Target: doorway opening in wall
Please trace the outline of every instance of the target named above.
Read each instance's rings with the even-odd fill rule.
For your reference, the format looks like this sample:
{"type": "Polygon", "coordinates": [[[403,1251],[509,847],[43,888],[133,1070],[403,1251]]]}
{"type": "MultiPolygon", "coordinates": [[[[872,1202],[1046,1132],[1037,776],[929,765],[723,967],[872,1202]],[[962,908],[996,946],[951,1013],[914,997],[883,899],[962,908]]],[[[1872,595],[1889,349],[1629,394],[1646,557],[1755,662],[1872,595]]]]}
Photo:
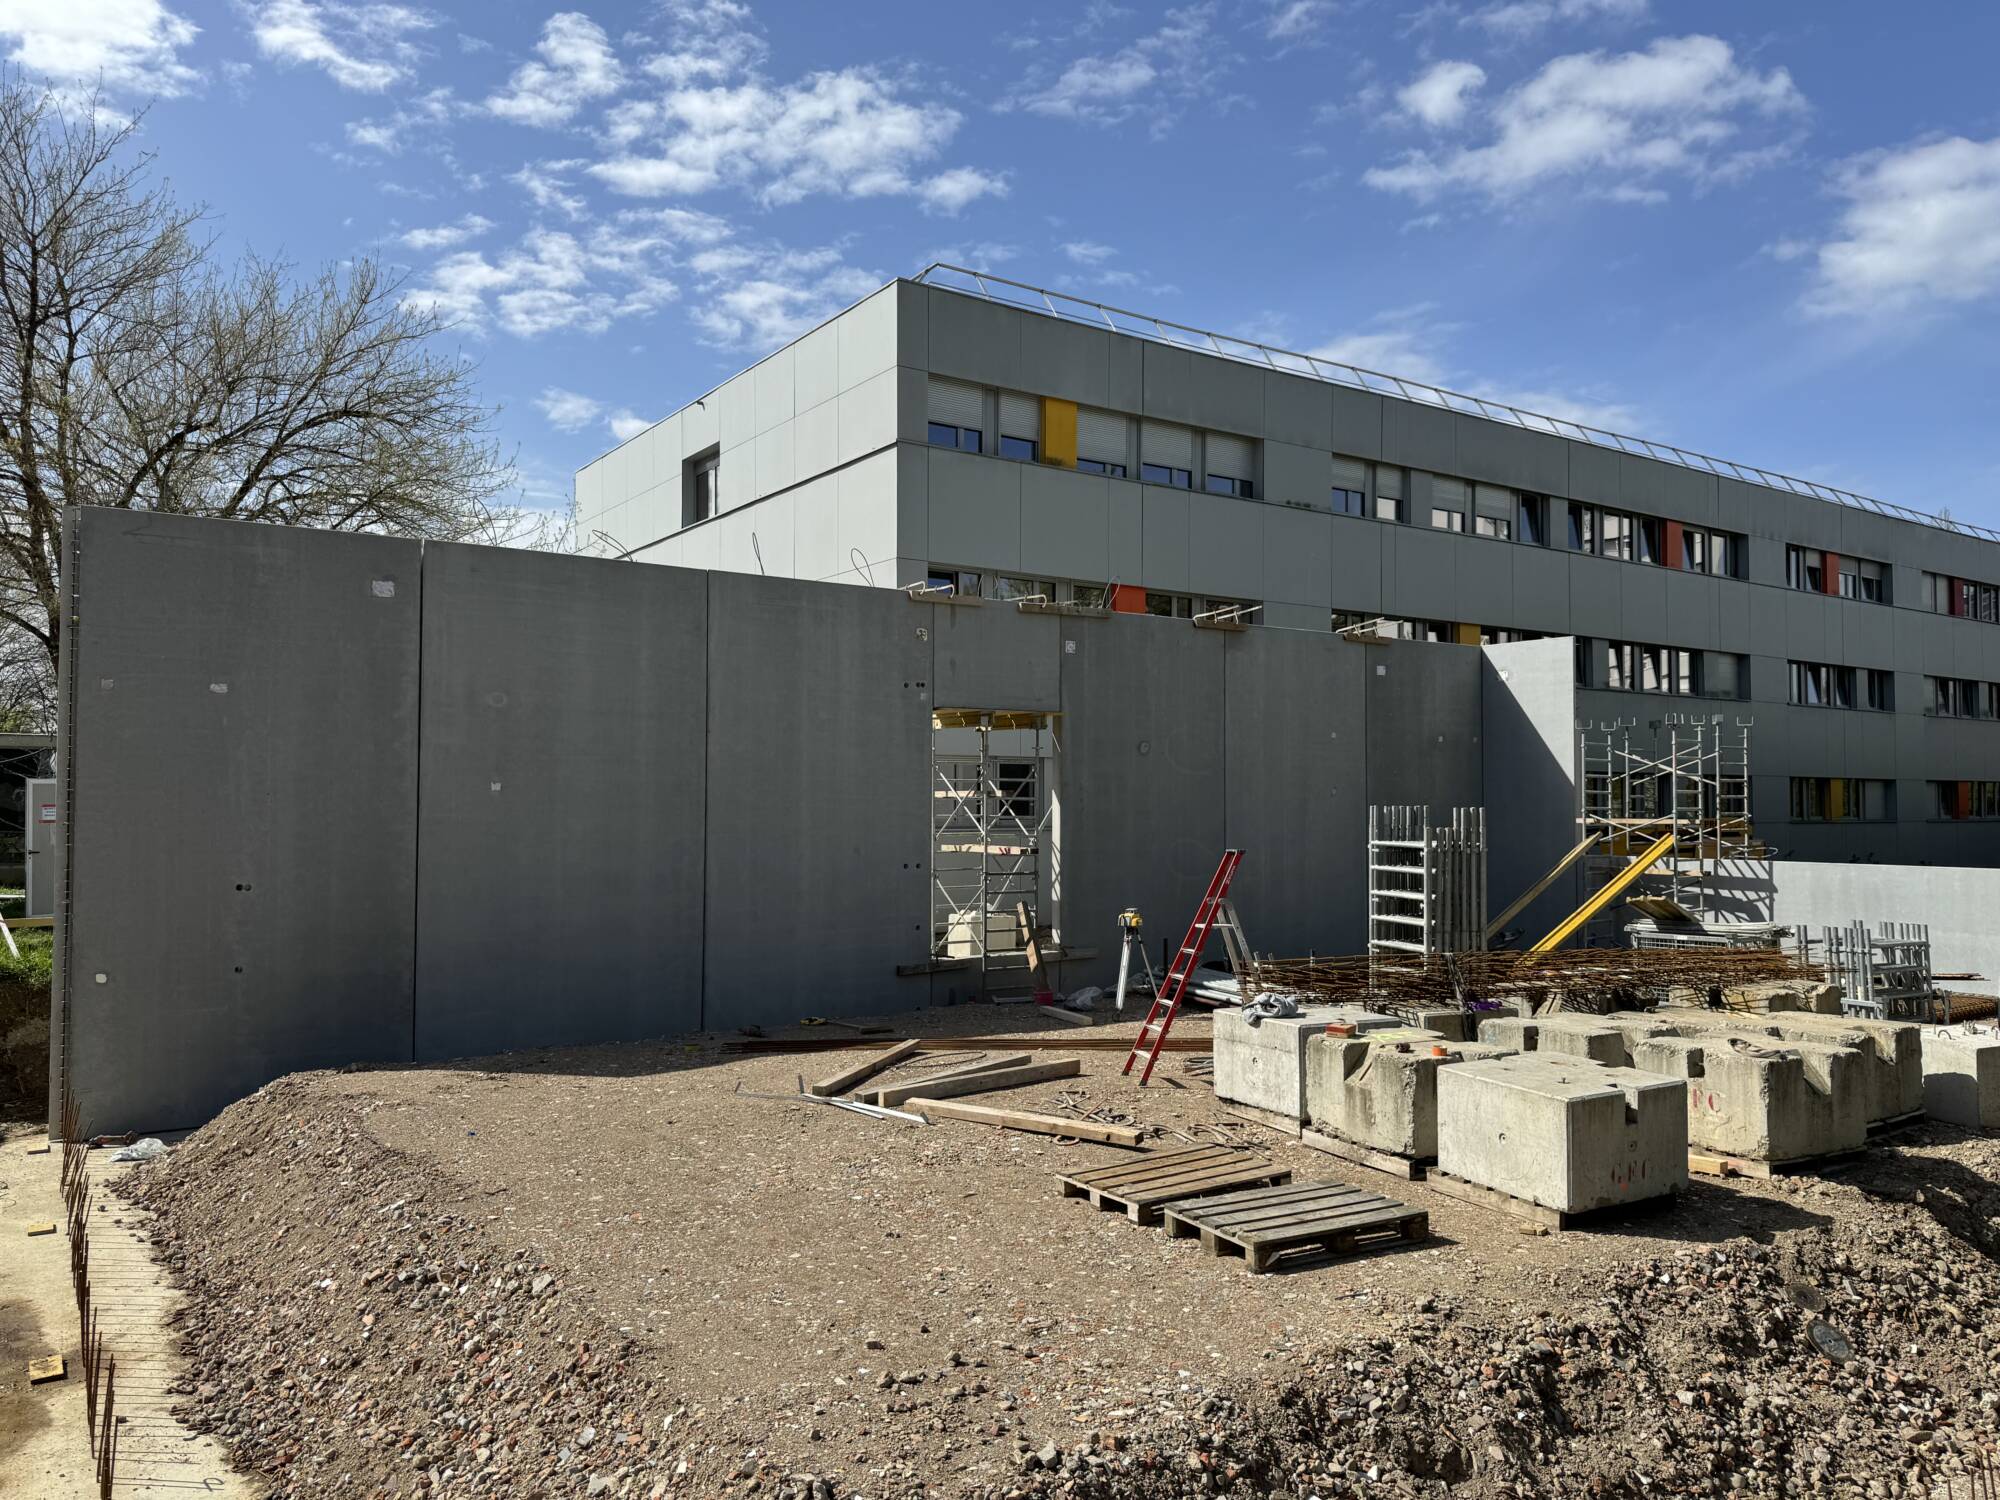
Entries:
{"type": "Polygon", "coordinates": [[[1045,947],[1060,940],[1060,800],[1056,774],[1059,714],[1031,711],[941,707],[933,713],[931,886],[929,899],[932,962],[970,970],[975,994],[990,995],[1028,987],[1027,941],[1038,935],[1045,947]]]}

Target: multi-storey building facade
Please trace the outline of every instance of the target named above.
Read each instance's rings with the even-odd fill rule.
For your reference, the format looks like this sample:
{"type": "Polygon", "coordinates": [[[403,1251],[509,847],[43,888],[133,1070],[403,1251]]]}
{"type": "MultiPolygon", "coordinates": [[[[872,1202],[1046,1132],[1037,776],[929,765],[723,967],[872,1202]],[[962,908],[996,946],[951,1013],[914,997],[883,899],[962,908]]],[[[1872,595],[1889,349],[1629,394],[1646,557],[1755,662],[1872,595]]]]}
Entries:
{"type": "Polygon", "coordinates": [[[1756,828],[1781,857],[2000,865],[2000,535],[1755,469],[1022,288],[967,276],[959,285],[897,280],[584,468],[577,476],[578,521],[592,551],[642,561],[1190,618],[1243,615],[1264,628],[1382,632],[1470,644],[1540,636],[1574,636],[1579,714],[1648,732],[1677,713],[1751,722],[1756,828]]]}

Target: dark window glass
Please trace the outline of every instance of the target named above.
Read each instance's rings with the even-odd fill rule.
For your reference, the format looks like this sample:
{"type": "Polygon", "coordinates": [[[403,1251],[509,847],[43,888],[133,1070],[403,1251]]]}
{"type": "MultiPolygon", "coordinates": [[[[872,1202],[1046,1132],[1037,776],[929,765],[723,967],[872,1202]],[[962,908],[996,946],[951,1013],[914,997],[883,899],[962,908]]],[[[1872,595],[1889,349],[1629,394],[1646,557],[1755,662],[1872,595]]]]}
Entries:
{"type": "Polygon", "coordinates": [[[1250,480],[1215,474],[1206,475],[1205,486],[1209,492],[1247,498],[1253,497],[1253,485],[1250,480]]]}
{"type": "Polygon", "coordinates": [[[999,456],[1026,461],[1036,461],[1038,457],[1038,443],[1034,440],[1002,434],[999,440],[999,456]]]}
{"type": "Polygon", "coordinates": [[[983,452],[983,434],[979,429],[964,428],[960,430],[960,441],[959,445],[962,450],[977,453],[983,452]]]}
{"type": "Polygon", "coordinates": [[[959,440],[959,429],[953,425],[931,422],[929,426],[929,442],[934,445],[957,448],[959,440]]]}
{"type": "Polygon", "coordinates": [[[1078,471],[1105,475],[1112,477],[1127,478],[1127,469],[1125,464],[1080,457],[1077,462],[1078,471]]]}
{"type": "Polygon", "coordinates": [[[1365,513],[1365,497],[1361,491],[1336,487],[1331,490],[1331,508],[1335,513],[1359,516],[1365,513]]]}
{"type": "Polygon", "coordinates": [[[1516,535],[1518,540],[1526,545],[1542,546],[1546,544],[1544,529],[1545,501],[1539,496],[1523,496],[1518,504],[1516,535]]]}
{"type": "Polygon", "coordinates": [[[1192,488],[1192,478],[1190,470],[1148,463],[1141,463],[1141,477],[1144,482],[1163,484],[1183,488],[1192,488]]]}

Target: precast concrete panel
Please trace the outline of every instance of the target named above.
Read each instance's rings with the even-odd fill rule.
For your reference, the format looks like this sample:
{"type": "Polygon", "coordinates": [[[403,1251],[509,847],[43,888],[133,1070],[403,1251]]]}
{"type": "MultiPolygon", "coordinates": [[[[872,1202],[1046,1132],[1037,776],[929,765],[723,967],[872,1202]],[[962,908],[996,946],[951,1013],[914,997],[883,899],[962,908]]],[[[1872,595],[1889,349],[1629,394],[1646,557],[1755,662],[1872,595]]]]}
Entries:
{"type": "Polygon", "coordinates": [[[1455,553],[1454,566],[1456,601],[1446,618],[1476,624],[1493,625],[1514,619],[1513,554],[1516,549],[1511,543],[1490,537],[1452,537],[1449,544],[1455,553]]]}
{"type": "Polygon", "coordinates": [[[1128,905],[1140,908],[1157,967],[1159,942],[1179,940],[1226,845],[1225,782],[1224,648],[1239,638],[1231,632],[1199,629],[1184,621],[1122,614],[1105,619],[1062,619],[1063,786],[1063,871],[1065,934],[1070,942],[1099,945],[1101,956],[1092,967],[1079,966],[1079,982],[1109,983],[1116,976],[1115,916],[1128,905]]]}
{"type": "Polygon", "coordinates": [[[1023,390],[1102,409],[1110,405],[1109,360],[1113,335],[1106,331],[1048,318],[1028,317],[1021,322],[1021,376],[1023,390]]]}
{"type": "Polygon", "coordinates": [[[1189,495],[1189,588],[1199,594],[1256,600],[1264,594],[1263,524],[1266,513],[1275,508],[1248,501],[1196,491],[1189,495]]]}
{"type": "Polygon", "coordinates": [[[1616,506],[1622,502],[1618,451],[1585,442],[1570,440],[1568,444],[1568,486],[1564,492],[1567,496],[1592,504],[1616,506]]]}
{"type": "Polygon", "coordinates": [[[1328,634],[1256,630],[1228,637],[1224,652],[1224,705],[1227,803],[1226,844],[1248,851],[1232,892],[1258,951],[1285,954],[1360,952],[1366,943],[1365,672],[1368,650],[1328,634]]]}
{"type": "Polygon", "coordinates": [[[1331,595],[1331,541],[1336,519],[1325,511],[1309,511],[1279,506],[1265,506],[1262,531],[1262,588],[1249,596],[1266,601],[1267,608],[1263,623],[1269,624],[1269,604],[1276,602],[1313,605],[1311,630],[1326,631],[1331,595]]]}
{"type": "Polygon", "coordinates": [[[932,611],[889,589],[845,588],[718,574],[710,578],[704,1026],[714,1030],[888,1010],[920,1001],[895,975],[897,965],[921,963],[928,951],[932,611]]]}
{"type": "Polygon", "coordinates": [[[422,766],[418,816],[415,1051],[419,1062],[537,1047],[635,1040],[695,1029],[701,1024],[703,819],[708,578],[729,576],[434,542],[424,554],[422,766]]]}
{"type": "Polygon", "coordinates": [[[1021,390],[1021,313],[973,297],[939,290],[931,293],[928,303],[928,369],[933,373],[988,386],[1013,390],[1021,390]]]}
{"type": "Polygon", "coordinates": [[[1143,416],[1189,424],[1194,422],[1193,375],[1193,357],[1187,350],[1145,342],[1141,349],[1143,376],[1143,416]]]}
{"type": "Polygon", "coordinates": [[[1139,485],[1142,537],[1142,566],[1138,577],[1127,581],[1155,590],[1183,591],[1190,587],[1191,561],[1190,492],[1159,485],[1139,485]]]}
{"type": "Polygon", "coordinates": [[[1620,455],[1620,499],[1626,507],[1644,514],[1671,518],[1699,524],[1713,524],[1717,519],[1717,476],[1676,464],[1627,453],[1620,455]]]}
{"type": "Polygon", "coordinates": [[[1384,459],[1383,444],[1385,398],[1378,394],[1332,385],[1329,390],[1332,402],[1333,430],[1330,448],[1335,453],[1371,460],[1384,459]]]}
{"type": "MultiPolygon", "coordinates": [[[[1483,800],[1486,809],[1488,849],[1488,918],[1495,916],[1553,867],[1574,841],[1577,698],[1571,641],[1559,638],[1482,647],[1481,699],[1483,800]]],[[[1576,877],[1560,879],[1513,922],[1530,941],[1551,928],[1577,905],[1576,877]]]]}
{"type": "Polygon", "coordinates": [[[1061,709],[1059,656],[1061,629],[1072,617],[1024,613],[1011,604],[980,602],[922,606],[931,610],[933,703],[944,708],[1054,712],[1061,709]]]}
{"type": "Polygon", "coordinates": [[[1571,632],[1569,554],[1555,549],[1517,546],[1512,549],[1513,578],[1511,615],[1481,623],[1505,624],[1524,629],[1562,634],[1571,632]]]}
{"type": "Polygon", "coordinates": [[[1246,435],[1262,435],[1264,420],[1266,371],[1259,367],[1224,358],[1197,354],[1191,356],[1189,406],[1190,420],[1199,427],[1246,435]]]}
{"type": "Polygon", "coordinates": [[[1366,801],[1375,804],[1430,804],[1435,818],[1441,808],[1479,805],[1484,800],[1479,702],[1482,662],[1480,648],[1400,642],[1366,647],[1366,801]]]}
{"type": "Polygon", "coordinates": [[[1021,567],[1021,465],[942,449],[928,449],[928,529],[930,558],[940,564],[1013,572],[1021,567]]]}
{"type": "Polygon", "coordinates": [[[1382,457],[1385,461],[1439,474],[1454,475],[1458,473],[1456,449],[1456,415],[1450,410],[1385,398],[1383,413],[1382,457]]]}
{"type": "Polygon", "coordinates": [[[1716,618],[1718,593],[1725,584],[1713,577],[1671,569],[1661,571],[1665,600],[1666,622],[1662,642],[1689,649],[1715,649],[1718,645],[1716,618]]]}
{"type": "Polygon", "coordinates": [[[1108,486],[1113,482],[1105,477],[1038,465],[1027,465],[1020,470],[1021,565],[1032,576],[1055,579],[1104,580],[1110,576],[1108,486]]]}
{"type": "Polygon", "coordinates": [[[60,748],[74,808],[66,927],[69,1064],[87,1133],[188,1129],[269,1080],[295,1068],[408,1060],[411,1047],[417,800],[419,543],[88,507],[67,514],[74,561],[74,625],[65,638],[75,682],[60,748]]]}
{"type": "Polygon", "coordinates": [[[834,322],[839,331],[840,385],[843,393],[898,365],[899,293],[893,284],[877,292],[840,315],[834,322]]]}
{"type": "Polygon", "coordinates": [[[1566,440],[1501,422],[1461,414],[1457,415],[1457,474],[1461,477],[1543,493],[1563,494],[1568,476],[1566,440]]]}
{"type": "Polygon", "coordinates": [[[1619,591],[1621,629],[1619,633],[1626,640],[1646,643],[1685,644],[1670,640],[1667,604],[1666,569],[1639,564],[1614,562],[1610,565],[1619,570],[1617,583],[1619,591]]]}
{"type": "Polygon", "coordinates": [[[1267,441],[1292,444],[1324,453],[1334,451],[1333,388],[1323,381],[1272,371],[1265,375],[1265,410],[1261,430],[1267,441]]]}
{"type": "Polygon", "coordinates": [[[1392,524],[1354,517],[1330,517],[1331,539],[1329,595],[1332,608],[1371,616],[1381,611],[1383,596],[1383,555],[1397,528],[1392,524]]]}
{"type": "Polygon", "coordinates": [[[793,347],[794,367],[794,399],[796,412],[803,413],[834,399],[840,390],[839,331],[837,323],[829,322],[802,336],[793,347]]]}

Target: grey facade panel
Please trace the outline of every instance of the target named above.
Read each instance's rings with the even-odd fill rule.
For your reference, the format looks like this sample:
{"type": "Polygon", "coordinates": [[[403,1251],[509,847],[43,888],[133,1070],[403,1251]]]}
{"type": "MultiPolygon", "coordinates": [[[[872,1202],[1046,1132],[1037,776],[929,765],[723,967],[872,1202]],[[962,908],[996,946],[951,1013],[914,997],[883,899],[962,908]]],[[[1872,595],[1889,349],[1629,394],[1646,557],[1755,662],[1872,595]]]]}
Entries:
{"type": "Polygon", "coordinates": [[[421,1062],[525,1048],[640,1039],[700,1028],[707,674],[707,586],[711,574],[483,547],[433,544],[424,550],[423,699],[418,817],[415,1056],[421,1062]],[[525,940],[496,942],[496,915],[502,912],[525,940]]]}
{"type": "Polygon", "coordinates": [[[1540,493],[1564,495],[1568,480],[1568,447],[1563,439],[1503,423],[1460,414],[1457,418],[1457,472],[1467,478],[1540,493]]]}
{"type": "Polygon", "coordinates": [[[1402,401],[1385,400],[1381,458],[1385,461],[1432,473],[1455,475],[1460,473],[1457,455],[1457,415],[1450,410],[1402,401]]]}
{"type": "Polygon", "coordinates": [[[1384,398],[1379,395],[1335,385],[1328,388],[1332,403],[1333,430],[1330,446],[1333,452],[1374,461],[1383,458],[1384,398]]]}
{"type": "Polygon", "coordinates": [[[92,508],[67,513],[75,560],[75,624],[65,637],[76,685],[62,733],[72,841],[65,926],[70,1062],[86,1132],[191,1128],[267,1080],[297,1068],[409,1060],[412,1034],[421,553],[418,542],[92,508]]]}
{"type": "Polygon", "coordinates": [[[1089,406],[1104,407],[1110,405],[1110,351],[1114,336],[1110,333],[1052,319],[1026,319],[1021,325],[1021,379],[1024,390],[1089,406]]]}

